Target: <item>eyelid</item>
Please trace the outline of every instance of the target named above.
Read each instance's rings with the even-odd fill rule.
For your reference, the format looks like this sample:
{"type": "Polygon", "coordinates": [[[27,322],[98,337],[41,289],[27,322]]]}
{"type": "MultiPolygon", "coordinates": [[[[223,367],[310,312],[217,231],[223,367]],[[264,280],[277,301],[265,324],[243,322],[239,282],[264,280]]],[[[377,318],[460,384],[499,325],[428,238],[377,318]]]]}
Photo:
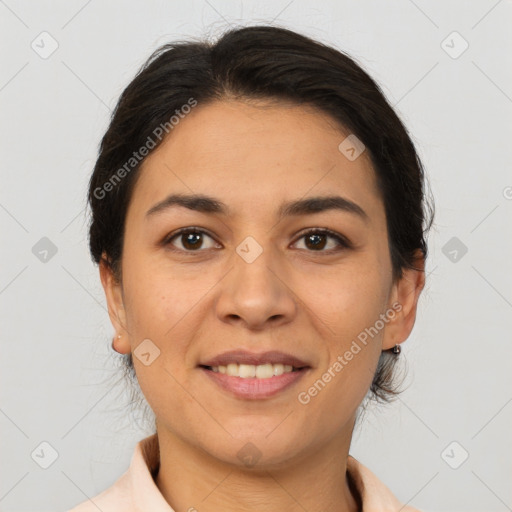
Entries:
{"type": "MultiPolygon", "coordinates": [[[[310,234],[315,234],[326,235],[330,237],[335,239],[342,248],[348,249],[353,247],[353,246],[349,239],[345,236],[339,233],[328,228],[322,227],[318,227],[316,228],[307,228],[301,232],[297,236],[296,241],[310,234]]],[[[316,252],[322,253],[328,253],[333,252],[340,249],[333,249],[335,250],[319,251],[307,251],[312,253],[316,252]]]]}
{"type": "MultiPolygon", "coordinates": [[[[193,226],[188,226],[183,228],[180,228],[165,236],[161,243],[164,247],[165,246],[171,245],[171,241],[175,238],[184,233],[190,232],[203,234],[209,237],[217,243],[216,238],[206,230],[204,228],[193,226]]],[[[184,251],[181,249],[175,249],[179,251],[191,253],[196,252],[201,252],[200,250],[194,251],[184,251]]]]}
{"type": "MultiPolygon", "coordinates": [[[[308,235],[313,234],[323,235],[334,239],[337,243],[337,247],[326,250],[316,250],[300,249],[308,253],[316,253],[326,255],[330,255],[342,252],[354,248],[352,242],[345,236],[337,232],[325,227],[316,227],[312,228],[306,228],[297,234],[293,243],[294,244],[308,235]]],[[[187,226],[174,231],[166,236],[160,244],[164,247],[172,246],[172,240],[184,233],[190,232],[203,234],[211,238],[215,243],[219,244],[215,237],[206,229],[196,226],[187,226]]],[[[172,247],[169,250],[187,254],[191,254],[203,252],[211,250],[213,248],[193,250],[188,250],[172,247]]]]}

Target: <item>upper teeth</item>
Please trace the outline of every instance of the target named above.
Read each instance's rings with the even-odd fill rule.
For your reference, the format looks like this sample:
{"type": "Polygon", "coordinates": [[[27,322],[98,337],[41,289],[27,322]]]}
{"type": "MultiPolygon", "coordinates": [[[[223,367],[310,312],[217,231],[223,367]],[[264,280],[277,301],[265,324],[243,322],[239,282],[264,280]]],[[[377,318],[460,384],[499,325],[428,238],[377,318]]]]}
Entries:
{"type": "Polygon", "coordinates": [[[223,373],[232,376],[244,378],[269,378],[293,371],[293,366],[280,364],[271,364],[269,363],[261,365],[252,365],[231,363],[226,366],[216,366],[212,367],[212,371],[223,373]]]}

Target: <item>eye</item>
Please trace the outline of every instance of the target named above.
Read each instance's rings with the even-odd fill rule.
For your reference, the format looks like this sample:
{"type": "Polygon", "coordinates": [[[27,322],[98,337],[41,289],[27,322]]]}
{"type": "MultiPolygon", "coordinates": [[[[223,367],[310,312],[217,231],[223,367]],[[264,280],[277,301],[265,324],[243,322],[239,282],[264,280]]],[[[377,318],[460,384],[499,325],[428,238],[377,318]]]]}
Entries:
{"type": "Polygon", "coordinates": [[[305,239],[305,246],[313,252],[334,252],[338,250],[348,249],[352,246],[347,239],[341,235],[328,229],[312,229],[301,235],[298,240],[305,239]],[[335,241],[334,250],[332,247],[327,250],[323,250],[328,244],[326,240],[330,238],[335,241]]]}
{"type": "MultiPolygon", "coordinates": [[[[200,228],[192,227],[187,227],[172,233],[161,243],[165,246],[170,245],[175,246],[177,250],[188,252],[199,252],[200,249],[210,249],[216,246],[214,239],[207,232],[200,228]],[[204,247],[205,237],[211,241],[209,247],[204,247]],[[179,242],[181,246],[176,247],[175,240],[179,242]]],[[[350,242],[343,236],[335,232],[328,229],[323,228],[321,229],[312,229],[302,234],[298,240],[305,239],[305,245],[309,252],[335,252],[339,250],[347,249],[351,247],[350,242]],[[334,246],[324,250],[328,244],[327,239],[334,240],[334,246]]]]}
{"type": "MultiPolygon", "coordinates": [[[[181,247],[177,247],[177,249],[187,252],[198,252],[198,249],[205,248],[203,245],[205,236],[211,240],[214,240],[207,232],[199,228],[191,227],[183,228],[171,234],[163,241],[163,245],[173,244],[173,240],[176,239],[181,243],[181,247]]],[[[213,245],[211,245],[205,249],[213,248],[213,245]]]]}

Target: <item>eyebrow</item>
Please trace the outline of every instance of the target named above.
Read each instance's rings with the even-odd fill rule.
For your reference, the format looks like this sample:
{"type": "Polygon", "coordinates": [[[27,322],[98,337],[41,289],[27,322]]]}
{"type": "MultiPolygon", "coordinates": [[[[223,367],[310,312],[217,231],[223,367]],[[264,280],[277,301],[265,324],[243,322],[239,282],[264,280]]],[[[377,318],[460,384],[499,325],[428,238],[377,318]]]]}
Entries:
{"type": "MultiPolygon", "coordinates": [[[[339,196],[317,196],[283,203],[277,211],[277,216],[280,220],[285,217],[306,215],[318,213],[331,210],[337,210],[353,214],[359,217],[365,222],[369,222],[369,216],[358,204],[346,198],[339,196]]],[[[231,209],[221,201],[215,198],[201,194],[193,194],[189,195],[181,194],[171,194],[161,201],[157,203],[146,212],[146,218],[174,207],[179,206],[202,213],[213,214],[230,215],[231,209]]]]}

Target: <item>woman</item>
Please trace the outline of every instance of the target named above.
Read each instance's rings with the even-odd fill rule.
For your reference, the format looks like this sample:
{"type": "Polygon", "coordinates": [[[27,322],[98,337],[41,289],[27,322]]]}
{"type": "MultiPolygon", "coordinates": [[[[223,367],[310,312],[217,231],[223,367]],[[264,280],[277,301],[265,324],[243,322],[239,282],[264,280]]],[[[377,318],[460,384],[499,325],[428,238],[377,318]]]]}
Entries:
{"type": "Polygon", "coordinates": [[[155,52],[122,94],[100,148],[89,191],[91,209],[90,250],[99,267],[115,335],[112,347],[126,358],[155,417],[156,432],[138,444],[127,472],[110,488],[72,511],[275,511],[409,511],[368,468],[348,454],[353,430],[364,399],[390,400],[397,392],[392,374],[401,346],[413,329],[427,255],[425,207],[423,168],[406,130],[373,80],[347,55],[289,30],[264,25],[231,30],[214,43],[186,42],[165,45],[155,52]]]}

